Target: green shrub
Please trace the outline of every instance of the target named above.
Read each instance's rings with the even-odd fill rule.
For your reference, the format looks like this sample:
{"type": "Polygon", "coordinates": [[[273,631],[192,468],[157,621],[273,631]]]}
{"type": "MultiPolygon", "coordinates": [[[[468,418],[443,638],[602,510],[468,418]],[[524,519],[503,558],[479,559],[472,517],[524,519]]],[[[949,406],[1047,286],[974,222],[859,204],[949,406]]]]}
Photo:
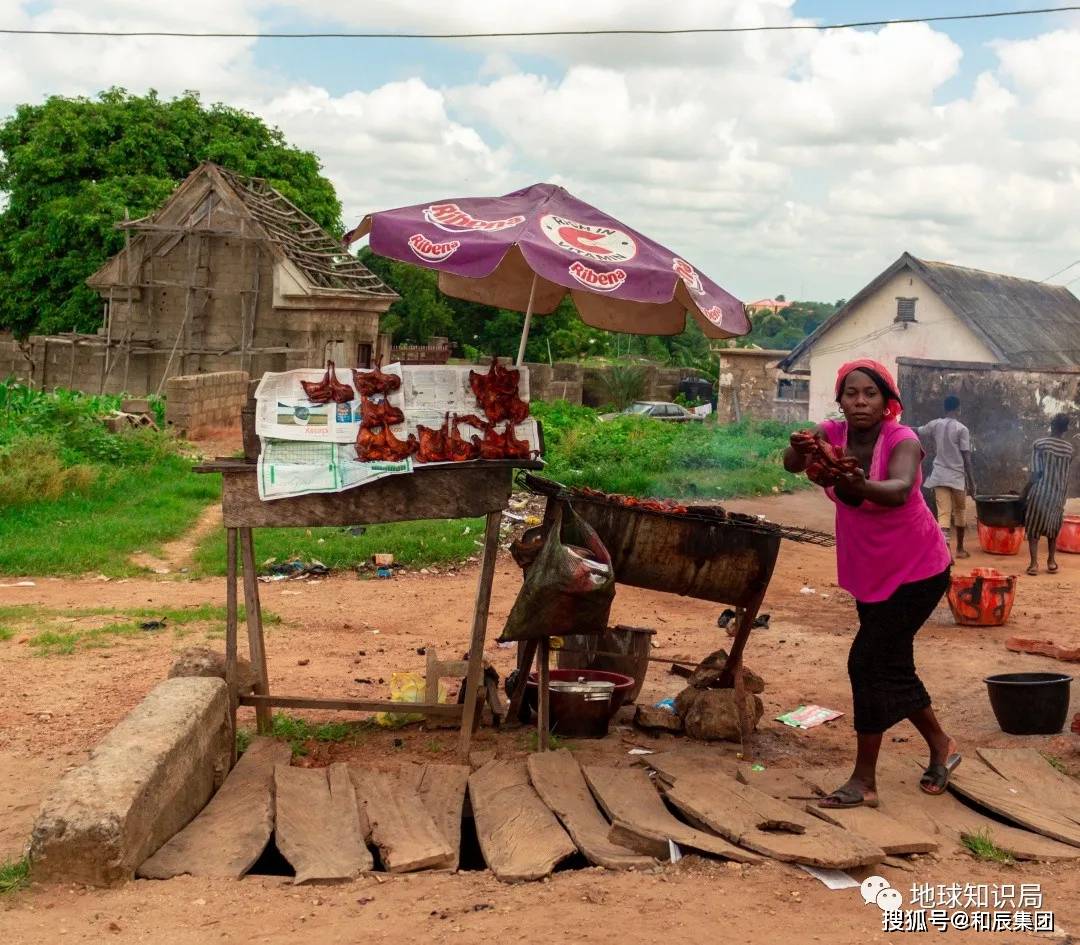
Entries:
{"type": "Polygon", "coordinates": [[[647,372],[640,365],[612,363],[606,371],[601,374],[602,382],[610,400],[616,410],[622,410],[635,401],[641,399],[645,391],[647,380],[647,372]]]}
{"type": "Polygon", "coordinates": [[[16,441],[5,449],[0,449],[0,508],[42,501],[54,501],[71,494],[85,494],[97,479],[98,471],[95,467],[83,464],[65,465],[55,442],[45,437],[34,436],[16,441]]]}

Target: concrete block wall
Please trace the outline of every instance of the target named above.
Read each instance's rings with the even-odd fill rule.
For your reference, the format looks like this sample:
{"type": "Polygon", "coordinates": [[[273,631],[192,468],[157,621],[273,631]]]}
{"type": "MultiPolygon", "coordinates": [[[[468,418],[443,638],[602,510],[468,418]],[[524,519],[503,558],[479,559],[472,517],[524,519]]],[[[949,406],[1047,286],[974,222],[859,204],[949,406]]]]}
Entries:
{"type": "Polygon", "coordinates": [[[240,411],[247,401],[249,377],[246,371],[227,371],[206,374],[174,376],[166,382],[166,424],[172,430],[183,436],[194,436],[209,430],[238,426],[240,422],[240,411]]]}
{"type": "Polygon", "coordinates": [[[11,378],[23,383],[29,383],[31,374],[31,365],[24,356],[22,350],[10,333],[0,333],[0,380],[11,378]]]}

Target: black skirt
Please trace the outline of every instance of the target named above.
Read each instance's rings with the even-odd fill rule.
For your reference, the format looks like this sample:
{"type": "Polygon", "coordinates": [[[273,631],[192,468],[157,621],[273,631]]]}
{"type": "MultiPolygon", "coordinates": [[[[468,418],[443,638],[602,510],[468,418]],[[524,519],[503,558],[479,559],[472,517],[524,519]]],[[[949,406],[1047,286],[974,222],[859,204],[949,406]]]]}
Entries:
{"type": "Polygon", "coordinates": [[[848,656],[848,672],[852,687],[855,731],[861,734],[879,734],[918,711],[931,705],[931,699],[916,672],[913,649],[914,637],[939,604],[949,585],[950,571],[946,570],[936,576],[920,581],[901,585],[887,600],[875,603],[856,602],[860,625],[848,656]]]}

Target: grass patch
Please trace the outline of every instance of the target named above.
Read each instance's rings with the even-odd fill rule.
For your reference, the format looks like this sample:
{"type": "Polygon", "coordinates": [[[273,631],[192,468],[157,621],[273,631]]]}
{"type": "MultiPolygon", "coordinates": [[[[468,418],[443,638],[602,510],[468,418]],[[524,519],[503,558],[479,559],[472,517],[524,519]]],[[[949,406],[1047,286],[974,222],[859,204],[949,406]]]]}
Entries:
{"type": "MultiPolygon", "coordinates": [[[[576,747],[574,743],[551,732],[548,741],[549,750],[556,750],[563,749],[572,750],[576,747]]],[[[522,747],[530,752],[537,752],[539,749],[539,733],[534,729],[522,737],[522,747]]]]}
{"type": "Polygon", "coordinates": [[[622,416],[602,423],[596,410],[559,403],[533,403],[533,413],[543,422],[549,476],[569,486],[586,486],[610,492],[639,496],[657,496],[687,499],[720,499],[793,490],[806,487],[806,478],[785,472],[780,459],[791,432],[803,425],[771,421],[746,421],[735,424],[700,423],[671,424],[633,416],[622,416]]]}
{"type": "MultiPolygon", "coordinates": [[[[218,630],[226,621],[226,609],[222,606],[204,604],[188,608],[136,608],[122,609],[100,608],[80,608],[60,610],[27,605],[0,606],[0,618],[11,622],[14,626],[4,628],[8,639],[17,632],[38,631],[29,637],[28,644],[42,656],[70,655],[78,650],[111,646],[117,639],[159,634],[172,630],[176,637],[186,636],[197,626],[207,627],[207,635],[223,635],[223,630],[218,630]],[[143,629],[142,624],[149,621],[163,621],[165,626],[154,629],[143,629]]],[[[271,626],[281,623],[281,617],[271,611],[263,611],[264,625],[271,626]]],[[[242,623],[246,618],[243,606],[238,609],[238,622],[242,623]]]]}
{"type": "MultiPolygon", "coordinates": [[[[303,756],[308,753],[307,743],[312,742],[357,744],[368,730],[374,725],[372,721],[311,723],[303,719],[281,713],[274,713],[272,723],[272,737],[288,742],[294,757],[303,756]]],[[[251,737],[249,732],[248,743],[251,737]]]]}
{"type": "Polygon", "coordinates": [[[7,626],[0,626],[0,642],[10,640],[16,633],[15,629],[7,626]]]}
{"type": "Polygon", "coordinates": [[[236,750],[237,756],[242,755],[249,748],[254,735],[252,731],[248,729],[238,729],[235,736],[236,742],[236,750]]]}
{"type": "Polygon", "coordinates": [[[220,498],[220,484],[215,477],[192,475],[190,460],[174,455],[142,469],[119,469],[102,474],[89,493],[68,495],[58,500],[5,508],[0,516],[0,573],[19,575],[68,575],[92,572],[114,577],[134,575],[143,571],[128,560],[135,551],[160,552],[161,544],[185,533],[208,503],[220,498]]]}
{"type": "MultiPolygon", "coordinates": [[[[141,572],[128,561],[134,551],[160,552],[161,544],[185,532],[206,505],[220,497],[220,484],[215,477],[196,476],[182,443],[162,431],[137,428],[111,433],[101,421],[120,405],[119,396],[97,397],[62,390],[46,393],[9,382],[0,382],[0,574],[62,575],[95,572],[122,577],[141,572]]],[[[156,401],[154,411],[160,415],[164,407],[156,401]]]]}
{"type": "Polygon", "coordinates": [[[30,867],[28,858],[24,857],[16,861],[11,861],[0,864],[0,895],[11,894],[29,885],[30,867]]]}
{"type": "MultiPolygon", "coordinates": [[[[346,570],[366,562],[376,553],[392,553],[399,564],[417,568],[462,561],[478,553],[477,542],[483,538],[483,519],[406,522],[372,526],[356,537],[343,528],[283,529],[259,529],[254,532],[256,559],[261,574],[267,572],[271,564],[286,562],[296,557],[304,561],[318,560],[333,570],[346,570]]],[[[198,576],[218,576],[226,574],[225,539],[221,533],[206,535],[195,552],[193,572],[198,576]]]]}
{"type": "Polygon", "coordinates": [[[1004,865],[1013,865],[1015,861],[1011,855],[997,846],[990,836],[989,831],[984,829],[976,833],[966,833],[961,835],[961,840],[963,844],[973,855],[978,860],[998,863],[1004,865]]]}
{"type": "Polygon", "coordinates": [[[1054,768],[1061,773],[1067,776],[1070,776],[1065,764],[1061,759],[1056,756],[1044,753],[1040,753],[1045,760],[1054,768]]]}

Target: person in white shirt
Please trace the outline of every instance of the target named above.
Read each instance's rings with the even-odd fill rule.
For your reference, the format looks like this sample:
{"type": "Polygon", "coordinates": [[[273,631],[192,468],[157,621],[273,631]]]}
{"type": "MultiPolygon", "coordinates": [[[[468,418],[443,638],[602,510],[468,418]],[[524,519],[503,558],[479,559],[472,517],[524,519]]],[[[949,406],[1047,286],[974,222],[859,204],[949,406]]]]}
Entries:
{"type": "Polygon", "coordinates": [[[925,483],[926,488],[933,489],[936,501],[938,521],[947,539],[951,544],[951,531],[955,528],[955,557],[963,559],[970,556],[965,547],[966,521],[966,495],[976,493],[971,460],[970,431],[959,419],[960,402],[958,396],[950,395],[943,400],[944,415],[918,428],[917,433],[924,443],[933,443],[934,455],[931,473],[925,483]]]}

